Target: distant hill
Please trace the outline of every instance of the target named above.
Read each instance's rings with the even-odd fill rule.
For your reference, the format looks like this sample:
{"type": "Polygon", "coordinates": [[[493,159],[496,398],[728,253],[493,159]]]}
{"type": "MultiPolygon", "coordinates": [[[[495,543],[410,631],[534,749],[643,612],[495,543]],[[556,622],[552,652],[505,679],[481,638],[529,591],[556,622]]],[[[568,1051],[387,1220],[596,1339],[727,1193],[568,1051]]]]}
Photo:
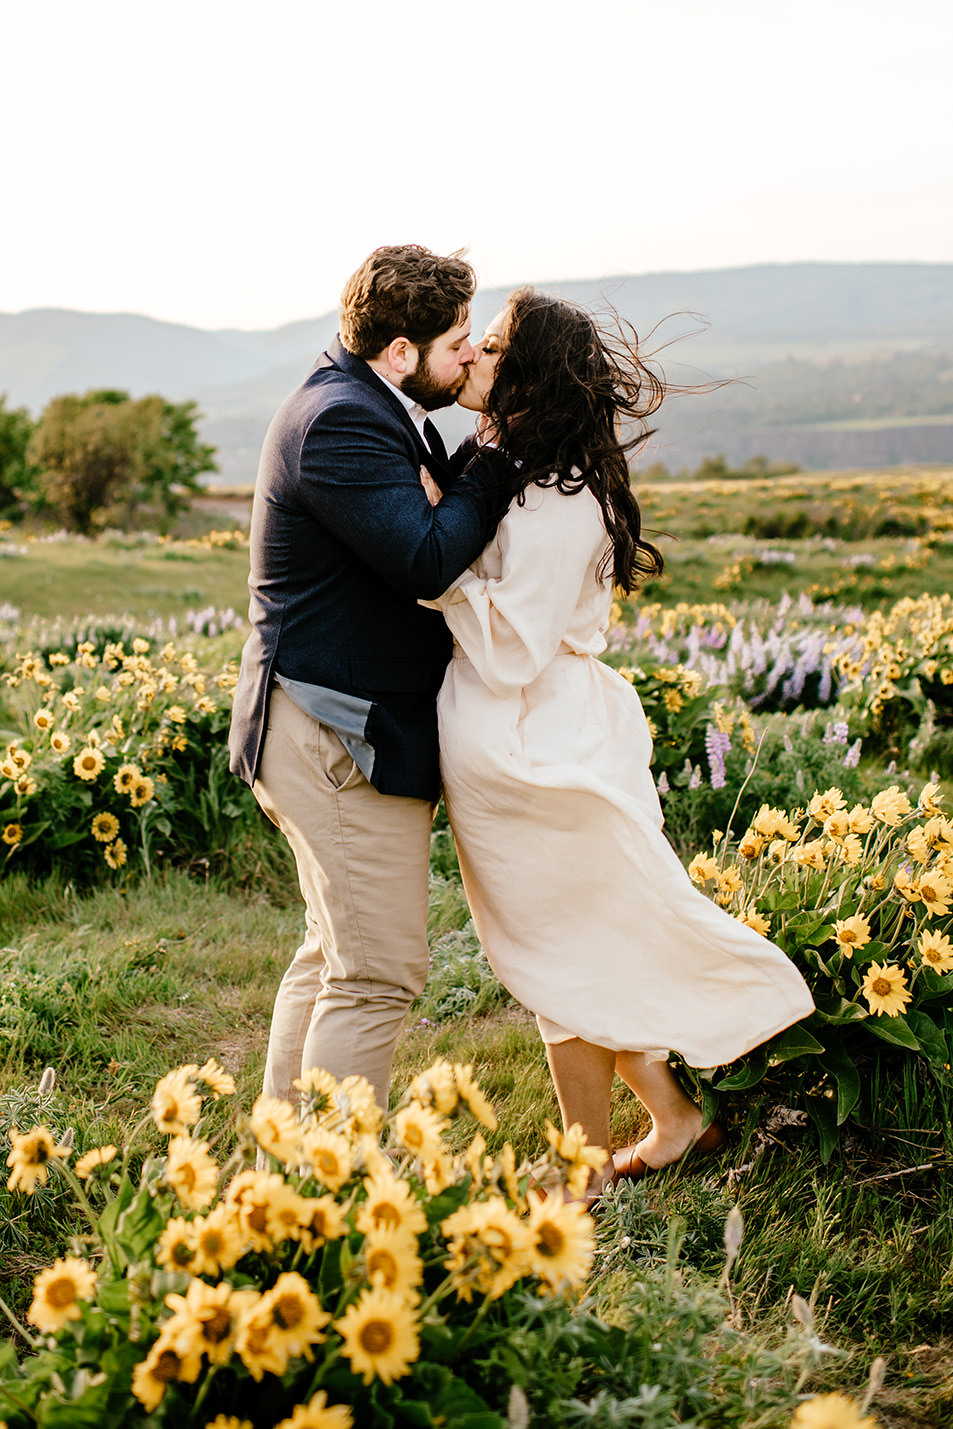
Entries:
{"type": "MultiPolygon", "coordinates": [[[[673,401],[661,410],[648,459],[663,461],[674,470],[697,465],[703,456],[721,452],[733,463],[758,453],[815,467],[953,460],[953,264],[831,264],[815,263],[634,276],[546,285],[547,290],[633,323],[649,350],[694,329],[659,355],[666,370],[679,383],[698,383],[707,378],[747,378],[713,393],[673,401]]],[[[251,482],[264,430],[279,402],[302,378],[338,328],[335,313],[265,331],[206,331],[129,314],[94,314],[47,309],[0,316],[0,392],[37,412],[56,394],[102,386],[124,387],[136,395],[157,391],[173,400],[196,399],[204,413],[203,436],[219,448],[223,482],[251,482]]],[[[505,300],[506,290],[481,290],[473,309],[477,332],[505,300]]],[[[438,419],[451,441],[471,428],[471,418],[454,408],[438,419]]]]}

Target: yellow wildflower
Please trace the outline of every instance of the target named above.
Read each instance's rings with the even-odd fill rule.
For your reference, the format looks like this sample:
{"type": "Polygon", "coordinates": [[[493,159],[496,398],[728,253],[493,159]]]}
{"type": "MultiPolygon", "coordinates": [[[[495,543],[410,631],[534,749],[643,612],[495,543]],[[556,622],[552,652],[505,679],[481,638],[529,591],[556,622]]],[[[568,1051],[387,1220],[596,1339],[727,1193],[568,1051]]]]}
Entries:
{"type": "Polygon", "coordinates": [[[333,1326],[343,1338],[342,1354],[350,1361],[353,1372],[362,1376],[366,1385],[378,1377],[385,1385],[405,1375],[419,1355],[419,1341],[415,1315],[405,1298],[395,1292],[374,1288],[363,1292],[359,1298],[333,1326]]]}
{"type": "Polygon", "coordinates": [[[864,915],[856,914],[849,917],[835,922],[835,939],[842,953],[851,958],[854,952],[862,948],[871,941],[871,931],[869,921],[864,915]]]}
{"type": "Polygon", "coordinates": [[[94,816],[91,826],[91,832],[94,839],[99,842],[108,843],[115,839],[119,832],[119,822],[114,815],[108,812],[102,812],[94,816]]]}
{"type": "Polygon", "coordinates": [[[218,1180],[218,1167],[208,1154],[208,1142],[195,1140],[185,1135],[177,1135],[170,1142],[164,1174],[166,1182],[170,1185],[181,1203],[189,1209],[202,1210],[209,1204],[216,1192],[218,1180]]]}
{"type": "Polygon", "coordinates": [[[13,1148],[6,1161],[7,1166],[12,1168],[12,1173],[8,1181],[8,1190],[22,1189],[26,1194],[33,1194],[36,1184],[47,1184],[50,1162],[55,1159],[62,1159],[70,1154],[71,1146],[56,1144],[51,1133],[46,1127],[34,1126],[28,1133],[20,1133],[15,1129],[11,1129],[8,1134],[13,1148]]]}
{"type": "Polygon", "coordinates": [[[903,971],[895,964],[880,964],[873,962],[868,969],[861,988],[862,993],[867,999],[872,1013],[880,1015],[894,1016],[903,1012],[911,997],[903,971]]]}
{"type": "Polygon", "coordinates": [[[281,1099],[260,1095],[253,1106],[249,1124],[251,1131],[262,1150],[285,1162],[294,1161],[300,1155],[302,1129],[291,1104],[281,1099]]]}
{"type": "Polygon", "coordinates": [[[529,1226],[534,1238],[528,1250],[529,1263],[532,1270],[553,1290],[566,1286],[577,1288],[583,1285],[591,1267],[595,1249],[593,1222],[579,1202],[564,1202],[560,1195],[548,1195],[545,1200],[530,1203],[529,1226]]]}
{"type": "Polygon", "coordinates": [[[87,744],[75,757],[73,763],[73,772],[81,779],[87,782],[94,780],[104,768],[105,760],[100,750],[87,744]]]}
{"type": "Polygon", "coordinates": [[[923,965],[938,973],[945,973],[953,971],[953,946],[948,936],[937,931],[931,930],[923,933],[917,945],[923,965]]]}
{"type": "Polygon", "coordinates": [[[54,1333],[61,1329],[70,1321],[80,1318],[79,1301],[93,1301],[96,1289],[96,1275],[87,1262],[76,1257],[57,1258],[52,1266],[40,1272],[34,1280],[34,1297],[27,1314],[28,1321],[45,1333],[54,1333]]]}
{"type": "MultiPolygon", "coordinates": [[[[274,1429],[352,1429],[353,1423],[351,1412],[344,1404],[327,1404],[327,1393],[320,1389],[305,1405],[299,1405],[294,1408],[291,1417],[279,1421],[274,1429]]],[[[216,1429],[216,1425],[208,1425],[205,1429],[216,1429]]],[[[222,1426],[222,1429],[231,1429],[231,1426],[222,1426]]],[[[253,1429],[249,1423],[248,1429],[253,1429]]]]}
{"type": "Polygon", "coordinates": [[[17,822],[10,822],[4,826],[0,838],[6,844],[11,847],[15,847],[22,841],[23,835],[22,825],[17,822]]]}
{"type": "Polygon", "coordinates": [[[889,827],[896,827],[911,811],[910,802],[906,794],[895,784],[875,795],[871,802],[871,812],[877,820],[889,827]]]}
{"type": "Polygon", "coordinates": [[[196,1070],[193,1065],[180,1067],[169,1073],[156,1084],[151,1104],[151,1114],[159,1130],[171,1134],[183,1132],[197,1121],[201,1113],[201,1100],[195,1088],[193,1078],[196,1070]]]}
{"type": "Polygon", "coordinates": [[[790,1429],[878,1429],[877,1421],[872,1417],[864,1414],[855,1401],[838,1392],[834,1392],[815,1396],[799,1405],[790,1423],[790,1429]]]}
{"type": "Polygon", "coordinates": [[[113,1145],[108,1145],[92,1149],[81,1157],[76,1163],[74,1169],[76,1176],[80,1179],[86,1179],[98,1168],[106,1165],[113,1161],[117,1154],[117,1147],[113,1145]]]}
{"type": "Polygon", "coordinates": [[[193,1383],[201,1370],[201,1356],[196,1350],[184,1356],[174,1346],[170,1337],[163,1333],[152,1347],[146,1359],[136,1366],[132,1378],[132,1392],[150,1414],[160,1405],[169,1384],[176,1381],[193,1383]]]}

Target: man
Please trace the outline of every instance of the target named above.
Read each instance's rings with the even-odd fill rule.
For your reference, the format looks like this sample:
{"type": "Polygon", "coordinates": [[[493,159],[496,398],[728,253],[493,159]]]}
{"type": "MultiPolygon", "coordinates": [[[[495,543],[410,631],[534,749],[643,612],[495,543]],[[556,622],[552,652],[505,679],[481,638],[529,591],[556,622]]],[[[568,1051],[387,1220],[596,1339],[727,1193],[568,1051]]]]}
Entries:
{"type": "Polygon", "coordinates": [[[312,1067],[367,1077],[385,1109],[395,1042],[409,1004],[422,989],[428,968],[426,924],[431,811],[440,793],[435,700],[453,645],[440,615],[417,604],[444,591],[484,548],[500,516],[489,474],[455,475],[427,412],[453,403],[472,359],[469,312],[476,276],[459,255],[441,258],[416,245],[378,248],[349,280],[342,295],[339,336],[277,413],[264,440],[250,534],[251,628],[235,693],[230,743],[232,769],[251,784],[257,800],[293,848],[307,912],[307,933],[278,988],[264,1079],[265,1094],[296,1100],[292,1082],[312,1067]],[[424,470],[446,494],[432,507],[421,482],[424,470]]]}

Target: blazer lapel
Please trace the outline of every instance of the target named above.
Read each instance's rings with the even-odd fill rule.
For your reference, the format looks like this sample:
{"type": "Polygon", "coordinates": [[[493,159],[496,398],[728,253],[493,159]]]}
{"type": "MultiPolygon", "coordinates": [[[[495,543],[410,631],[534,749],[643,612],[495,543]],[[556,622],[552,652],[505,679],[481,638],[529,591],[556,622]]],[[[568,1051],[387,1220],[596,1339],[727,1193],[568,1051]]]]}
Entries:
{"type": "Polygon", "coordinates": [[[380,380],[364,360],[356,357],[347,350],[336,336],[327,351],[318,361],[316,367],[335,366],[367,386],[385,401],[412,437],[419,452],[422,464],[428,468],[436,481],[441,485],[441,479],[450,479],[449,460],[445,446],[437,430],[429,420],[425,425],[431,446],[429,451],[406,408],[384,382],[380,380]]]}

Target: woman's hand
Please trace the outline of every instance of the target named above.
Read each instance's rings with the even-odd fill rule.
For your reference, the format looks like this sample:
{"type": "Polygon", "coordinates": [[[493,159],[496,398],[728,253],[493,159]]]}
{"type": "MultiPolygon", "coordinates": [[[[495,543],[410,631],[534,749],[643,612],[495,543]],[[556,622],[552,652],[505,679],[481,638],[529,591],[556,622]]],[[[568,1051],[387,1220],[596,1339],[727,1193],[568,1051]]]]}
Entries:
{"type": "Polygon", "coordinates": [[[435,507],[442,498],[443,493],[440,487],[436,483],[426,468],[421,467],[420,472],[420,480],[428,500],[431,506],[435,507]]]}

